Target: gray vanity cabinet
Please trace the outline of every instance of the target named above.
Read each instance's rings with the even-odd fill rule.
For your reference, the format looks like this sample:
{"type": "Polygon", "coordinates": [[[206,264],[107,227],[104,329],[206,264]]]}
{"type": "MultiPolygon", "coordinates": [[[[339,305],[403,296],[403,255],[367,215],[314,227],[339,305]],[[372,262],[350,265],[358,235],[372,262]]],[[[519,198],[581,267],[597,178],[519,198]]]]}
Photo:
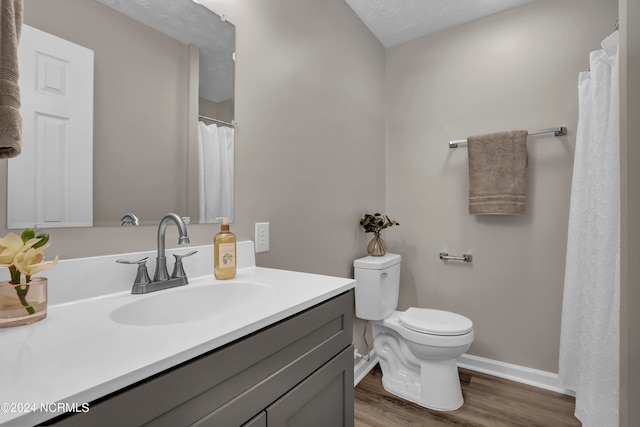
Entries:
{"type": "Polygon", "coordinates": [[[216,426],[276,427],[285,426],[325,427],[353,426],[353,350],[352,341],[353,291],[351,290],[221,348],[212,351],[92,403],[89,412],[55,418],[50,425],[77,426],[141,426],[216,426]]]}
{"type": "Polygon", "coordinates": [[[344,426],[353,424],[353,401],[345,399],[345,395],[349,392],[344,388],[348,384],[353,394],[353,348],[350,346],[300,384],[267,408],[266,412],[267,416],[268,426],[296,426],[313,427],[344,426]],[[344,418],[348,413],[352,420],[348,423],[344,418]],[[346,375],[347,364],[349,364],[351,375],[346,375]],[[345,406],[349,404],[349,409],[345,406]]]}
{"type": "Polygon", "coordinates": [[[264,411],[243,425],[242,427],[267,427],[266,411],[264,411]]]}
{"type": "Polygon", "coordinates": [[[353,348],[350,346],[324,366],[271,405],[265,410],[244,425],[242,427],[293,426],[316,427],[327,427],[353,425],[353,401],[345,398],[345,386],[350,382],[346,370],[352,370],[350,387],[353,388],[353,348]],[[350,421],[346,422],[346,416],[350,417],[350,421]],[[345,365],[350,364],[350,369],[345,365]],[[345,405],[350,405],[349,409],[345,405]]]}

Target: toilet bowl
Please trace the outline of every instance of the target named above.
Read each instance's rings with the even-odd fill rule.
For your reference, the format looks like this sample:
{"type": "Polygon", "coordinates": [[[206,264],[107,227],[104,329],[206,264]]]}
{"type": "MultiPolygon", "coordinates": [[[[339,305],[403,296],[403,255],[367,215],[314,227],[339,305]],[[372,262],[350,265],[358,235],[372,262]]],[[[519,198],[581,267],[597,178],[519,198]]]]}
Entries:
{"type": "Polygon", "coordinates": [[[412,307],[404,311],[396,311],[399,288],[400,254],[387,254],[382,257],[367,257],[354,261],[356,285],[356,317],[372,321],[374,346],[383,374],[382,380],[384,388],[391,393],[430,409],[446,411],[458,409],[464,403],[457,370],[456,358],[465,352],[474,340],[473,325],[470,319],[458,314],[446,311],[412,307]]]}

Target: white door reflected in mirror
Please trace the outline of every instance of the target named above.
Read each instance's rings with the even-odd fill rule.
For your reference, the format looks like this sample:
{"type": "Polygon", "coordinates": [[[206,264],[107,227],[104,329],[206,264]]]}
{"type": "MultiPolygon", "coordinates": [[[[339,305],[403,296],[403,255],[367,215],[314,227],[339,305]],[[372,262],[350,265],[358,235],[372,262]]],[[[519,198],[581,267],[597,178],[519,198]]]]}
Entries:
{"type": "Polygon", "coordinates": [[[21,113],[23,120],[23,147],[21,155],[8,161],[7,226],[11,229],[37,226],[41,228],[92,226],[93,220],[93,113],[94,51],[37,29],[24,25],[19,46],[19,59],[21,98],[21,113]]]}

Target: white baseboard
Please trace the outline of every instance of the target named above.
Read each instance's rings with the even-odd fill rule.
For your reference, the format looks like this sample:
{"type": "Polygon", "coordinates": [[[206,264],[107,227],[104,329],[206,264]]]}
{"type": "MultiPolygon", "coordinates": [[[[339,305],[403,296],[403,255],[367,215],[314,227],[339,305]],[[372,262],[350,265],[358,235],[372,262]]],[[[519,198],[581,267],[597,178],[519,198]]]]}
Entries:
{"type": "Polygon", "coordinates": [[[376,351],[372,349],[369,354],[368,361],[363,357],[354,367],[354,387],[365,377],[378,362],[376,351]]]}
{"type": "MultiPolygon", "coordinates": [[[[559,386],[558,374],[548,372],[495,360],[467,354],[464,354],[457,359],[457,364],[459,367],[479,372],[517,382],[575,397],[575,392],[559,386]]],[[[375,350],[371,350],[368,361],[363,358],[354,366],[354,387],[368,374],[378,361],[375,350]]]]}
{"type": "Polygon", "coordinates": [[[575,392],[559,386],[558,374],[548,372],[522,366],[499,361],[466,354],[464,354],[457,358],[457,363],[459,367],[514,381],[526,384],[566,395],[575,396],[575,392]]]}

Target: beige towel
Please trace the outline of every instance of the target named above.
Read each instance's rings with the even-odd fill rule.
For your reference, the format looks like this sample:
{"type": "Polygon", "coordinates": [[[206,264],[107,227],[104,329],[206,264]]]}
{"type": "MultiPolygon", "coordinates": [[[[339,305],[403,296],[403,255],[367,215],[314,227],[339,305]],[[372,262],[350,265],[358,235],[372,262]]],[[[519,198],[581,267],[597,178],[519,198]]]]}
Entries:
{"type": "Polygon", "coordinates": [[[516,130],[471,137],[467,138],[469,163],[469,213],[473,215],[483,215],[496,214],[500,215],[523,214],[525,209],[527,155],[526,140],[528,132],[524,130],[516,130]]]}
{"type": "Polygon", "coordinates": [[[21,152],[22,142],[22,119],[20,115],[20,93],[18,83],[18,44],[21,30],[23,5],[21,0],[1,0],[0,13],[0,158],[9,158],[18,156],[21,152]]]}

